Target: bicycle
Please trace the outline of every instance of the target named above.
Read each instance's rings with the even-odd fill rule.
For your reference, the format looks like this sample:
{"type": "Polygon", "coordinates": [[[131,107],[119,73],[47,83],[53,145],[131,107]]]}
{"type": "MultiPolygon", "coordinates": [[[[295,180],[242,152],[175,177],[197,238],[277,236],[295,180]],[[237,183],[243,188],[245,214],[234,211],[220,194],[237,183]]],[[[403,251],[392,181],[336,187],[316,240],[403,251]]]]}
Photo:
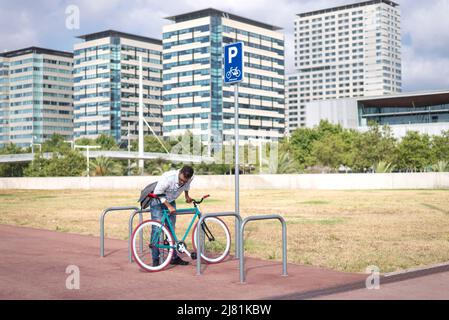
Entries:
{"type": "Polygon", "coordinates": [[[233,75],[236,79],[237,78],[240,76],[241,72],[238,68],[239,67],[231,67],[229,71],[226,73],[226,77],[230,80],[233,75]]]}
{"type": "MultiPolygon", "coordinates": [[[[169,265],[175,250],[179,253],[185,253],[193,260],[197,260],[196,253],[197,249],[196,236],[198,229],[198,220],[195,225],[192,234],[192,244],[195,249],[191,252],[188,251],[185,241],[196,219],[201,219],[201,212],[199,206],[210,195],[205,195],[199,200],[192,199],[194,215],[183,237],[179,240],[170,221],[170,214],[168,210],[164,208],[161,221],[153,220],[148,220],[144,221],[137,226],[133,232],[132,237],[132,252],[134,259],[142,269],[152,272],[160,271],[169,265]],[[159,266],[152,266],[152,250],[159,250],[159,266]]],[[[203,231],[201,259],[209,264],[215,264],[223,261],[229,254],[231,243],[231,239],[229,230],[226,224],[220,219],[216,217],[211,217],[205,219],[201,227],[203,231]]],[[[192,213],[192,208],[186,209],[179,209],[173,214],[180,213],[192,213]]],[[[150,197],[159,200],[156,195],[150,194],[150,197]]]]}

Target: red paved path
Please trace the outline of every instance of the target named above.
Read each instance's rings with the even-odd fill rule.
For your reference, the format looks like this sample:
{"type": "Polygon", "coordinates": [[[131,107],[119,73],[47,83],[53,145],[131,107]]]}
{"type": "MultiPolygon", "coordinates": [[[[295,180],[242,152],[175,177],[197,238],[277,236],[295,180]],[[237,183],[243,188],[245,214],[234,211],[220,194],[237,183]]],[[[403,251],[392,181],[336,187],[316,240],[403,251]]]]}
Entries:
{"type": "Polygon", "coordinates": [[[289,277],[281,277],[281,264],[277,262],[246,258],[247,284],[239,284],[238,260],[232,260],[216,265],[208,266],[202,276],[196,276],[195,264],[173,267],[163,272],[149,273],[141,271],[135,263],[131,264],[127,262],[127,241],[106,239],[105,244],[106,258],[99,258],[99,238],[44,230],[0,225],[0,299],[259,299],[297,295],[305,292],[357,282],[364,281],[367,275],[345,273],[314,267],[288,264],[289,277]],[[65,272],[67,265],[77,265],[80,270],[80,290],[66,290],[66,280],[68,276],[65,272]]]}

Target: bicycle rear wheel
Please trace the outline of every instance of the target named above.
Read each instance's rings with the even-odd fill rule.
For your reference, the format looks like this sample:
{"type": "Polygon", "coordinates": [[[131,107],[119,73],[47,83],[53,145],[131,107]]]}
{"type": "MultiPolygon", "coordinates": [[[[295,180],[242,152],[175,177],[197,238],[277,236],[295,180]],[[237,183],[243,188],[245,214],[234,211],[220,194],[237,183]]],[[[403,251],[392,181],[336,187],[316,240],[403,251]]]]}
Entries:
{"type": "Polygon", "coordinates": [[[152,272],[160,271],[166,267],[170,262],[172,258],[174,250],[173,248],[174,244],[172,235],[165,226],[163,226],[159,221],[147,220],[138,225],[134,231],[132,237],[132,252],[135,260],[142,269],[152,272]],[[153,267],[153,255],[159,257],[159,265],[153,267]],[[141,242],[140,235],[143,237],[141,242]]]}
{"type": "MultiPolygon", "coordinates": [[[[221,262],[228,256],[231,245],[231,239],[229,230],[225,223],[220,219],[216,217],[209,217],[204,220],[201,226],[203,230],[202,234],[203,236],[203,243],[202,247],[201,258],[208,263],[212,264],[221,262]]],[[[195,252],[197,251],[197,245],[196,240],[198,229],[198,224],[197,222],[192,233],[192,242],[195,252]]]]}

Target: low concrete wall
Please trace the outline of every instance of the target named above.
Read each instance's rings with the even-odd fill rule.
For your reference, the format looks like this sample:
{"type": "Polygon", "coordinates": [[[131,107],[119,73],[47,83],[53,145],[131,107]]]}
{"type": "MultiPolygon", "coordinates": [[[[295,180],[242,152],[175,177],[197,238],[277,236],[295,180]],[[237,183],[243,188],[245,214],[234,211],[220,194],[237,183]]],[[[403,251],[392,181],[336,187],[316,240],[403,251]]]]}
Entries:
{"type": "MultiPolygon", "coordinates": [[[[449,189],[449,173],[391,173],[387,174],[311,174],[289,175],[240,175],[240,186],[241,190],[256,189],[311,189],[334,190],[381,189],[449,189]]],[[[158,176],[122,176],[120,177],[79,177],[17,178],[0,178],[0,189],[140,189],[151,182],[157,181],[158,176]]],[[[196,176],[192,183],[192,188],[205,189],[234,189],[234,176],[224,175],[210,175],[208,176],[196,176]]]]}

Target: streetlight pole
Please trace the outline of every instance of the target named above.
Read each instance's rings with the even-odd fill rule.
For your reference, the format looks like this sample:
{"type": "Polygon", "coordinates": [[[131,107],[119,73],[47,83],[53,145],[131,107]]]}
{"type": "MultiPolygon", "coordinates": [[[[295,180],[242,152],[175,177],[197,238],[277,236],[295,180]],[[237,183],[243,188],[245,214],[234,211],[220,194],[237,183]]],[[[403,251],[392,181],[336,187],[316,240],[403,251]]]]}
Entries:
{"type": "Polygon", "coordinates": [[[90,155],[89,150],[92,149],[97,149],[101,147],[99,146],[81,145],[74,145],[74,148],[86,149],[87,165],[87,177],[90,178],[89,161],[90,155]]]}
{"type": "Polygon", "coordinates": [[[31,142],[31,146],[32,158],[32,162],[34,162],[34,145],[38,145],[39,147],[40,153],[42,153],[42,144],[36,143],[34,142],[36,137],[33,135],[32,134],[31,142]]]}

